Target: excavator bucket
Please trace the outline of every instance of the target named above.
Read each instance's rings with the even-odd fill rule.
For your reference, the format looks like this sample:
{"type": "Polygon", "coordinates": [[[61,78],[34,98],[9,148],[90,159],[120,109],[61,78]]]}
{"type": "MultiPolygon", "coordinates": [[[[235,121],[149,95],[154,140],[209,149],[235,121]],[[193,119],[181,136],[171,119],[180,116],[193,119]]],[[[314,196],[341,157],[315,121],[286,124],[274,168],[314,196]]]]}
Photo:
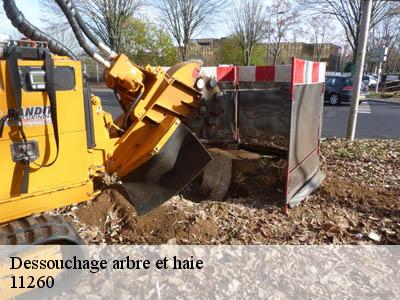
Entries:
{"type": "Polygon", "coordinates": [[[122,180],[126,190],[128,192],[130,201],[140,215],[147,213],[159,206],[181,190],[195,178],[208,164],[212,159],[211,155],[185,125],[181,123],[174,132],[159,153],[129,174],[123,177],[122,180]]]}

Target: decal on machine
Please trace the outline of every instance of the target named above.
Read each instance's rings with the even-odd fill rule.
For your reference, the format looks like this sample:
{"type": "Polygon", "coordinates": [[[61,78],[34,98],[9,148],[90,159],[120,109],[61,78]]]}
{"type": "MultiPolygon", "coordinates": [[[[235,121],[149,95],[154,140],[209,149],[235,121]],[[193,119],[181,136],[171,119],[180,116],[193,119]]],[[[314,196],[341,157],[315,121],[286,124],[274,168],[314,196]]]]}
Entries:
{"type": "MultiPolygon", "coordinates": [[[[30,107],[22,108],[22,118],[23,126],[41,126],[52,123],[51,114],[51,110],[50,106],[32,106],[30,107]]],[[[5,125],[10,127],[18,125],[16,116],[15,109],[9,109],[8,116],[9,116],[5,125]]],[[[0,118],[4,118],[4,113],[0,111],[0,118]]]]}

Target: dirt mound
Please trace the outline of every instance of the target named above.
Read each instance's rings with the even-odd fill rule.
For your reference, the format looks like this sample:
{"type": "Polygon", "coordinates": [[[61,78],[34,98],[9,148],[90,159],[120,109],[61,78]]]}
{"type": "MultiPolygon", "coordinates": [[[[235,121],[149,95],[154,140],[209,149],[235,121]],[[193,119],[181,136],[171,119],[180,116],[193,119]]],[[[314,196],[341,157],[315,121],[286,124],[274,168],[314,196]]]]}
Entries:
{"type": "Polygon", "coordinates": [[[196,211],[195,204],[186,200],[176,197],[172,199],[166,204],[143,216],[138,216],[134,208],[122,194],[115,190],[109,189],[104,192],[95,200],[87,204],[83,204],[76,213],[79,222],[91,227],[97,227],[102,232],[114,231],[100,239],[97,235],[94,239],[88,238],[86,239],[88,243],[97,242],[105,242],[109,243],[144,244],[166,244],[164,243],[177,244],[186,243],[195,244],[204,243],[205,240],[211,240],[211,237],[217,233],[217,225],[209,218],[196,211]]]}

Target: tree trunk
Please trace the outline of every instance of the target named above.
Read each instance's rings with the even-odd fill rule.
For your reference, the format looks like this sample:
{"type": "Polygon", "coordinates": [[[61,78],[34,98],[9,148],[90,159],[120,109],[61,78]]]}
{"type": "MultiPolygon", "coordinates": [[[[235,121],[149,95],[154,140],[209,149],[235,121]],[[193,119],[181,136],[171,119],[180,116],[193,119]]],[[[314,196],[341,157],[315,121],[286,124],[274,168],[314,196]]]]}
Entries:
{"type": "Polygon", "coordinates": [[[252,53],[253,51],[251,46],[249,49],[245,50],[244,55],[245,60],[244,62],[246,66],[250,66],[251,62],[252,53]]]}
{"type": "Polygon", "coordinates": [[[277,61],[277,57],[278,55],[277,54],[273,54],[273,65],[275,66],[277,61]]]}
{"type": "Polygon", "coordinates": [[[355,41],[356,45],[355,43],[355,49],[353,51],[353,55],[352,62],[354,66],[356,63],[357,54],[358,48],[358,41],[355,41]]]}
{"type": "Polygon", "coordinates": [[[359,33],[359,29],[357,29],[356,38],[354,41],[353,60],[352,58],[352,62],[354,66],[356,64],[356,60],[358,48],[359,33]]]}
{"type": "Polygon", "coordinates": [[[248,53],[249,51],[246,47],[243,52],[243,64],[244,66],[248,66],[249,62],[248,61],[248,53]]]}
{"type": "Polygon", "coordinates": [[[180,46],[179,49],[181,56],[182,61],[186,61],[187,55],[187,50],[186,46],[180,46]]]}

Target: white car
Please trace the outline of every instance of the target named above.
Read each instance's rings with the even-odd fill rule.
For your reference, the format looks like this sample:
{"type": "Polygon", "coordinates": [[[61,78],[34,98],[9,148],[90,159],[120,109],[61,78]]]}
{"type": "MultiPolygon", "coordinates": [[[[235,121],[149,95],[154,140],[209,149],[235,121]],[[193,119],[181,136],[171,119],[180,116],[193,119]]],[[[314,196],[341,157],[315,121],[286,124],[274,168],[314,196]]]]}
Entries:
{"type": "Polygon", "coordinates": [[[369,88],[373,88],[376,87],[377,83],[377,77],[374,75],[364,75],[362,80],[364,84],[368,86],[369,88]]]}

